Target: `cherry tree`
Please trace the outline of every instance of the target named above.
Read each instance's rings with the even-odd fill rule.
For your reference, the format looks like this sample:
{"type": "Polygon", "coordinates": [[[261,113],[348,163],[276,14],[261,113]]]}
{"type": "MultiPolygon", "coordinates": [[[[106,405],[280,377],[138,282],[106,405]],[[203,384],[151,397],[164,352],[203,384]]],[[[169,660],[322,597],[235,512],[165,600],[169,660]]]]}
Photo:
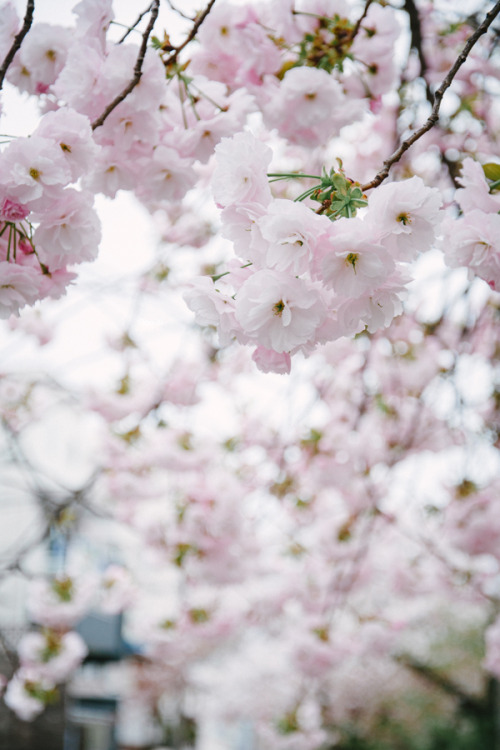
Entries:
{"type": "MultiPolygon", "coordinates": [[[[0,155],[0,311],[5,324],[0,393],[5,480],[36,501],[31,530],[2,553],[1,584],[22,586],[31,629],[15,644],[1,636],[11,671],[3,677],[5,704],[25,721],[35,718],[75,674],[87,651],[74,627],[93,607],[125,615],[127,637],[140,653],[124,703],[140,700],[164,720],[169,699],[184,721],[250,722],[257,748],[296,750],[346,746],[349,737],[384,736],[384,717],[426,737],[421,715],[407,706],[418,689],[423,713],[451,717],[458,704],[482,716],[488,691],[500,675],[498,471],[499,400],[500,168],[498,154],[498,2],[461,10],[436,1],[273,0],[251,3],[214,0],[193,11],[155,0],[125,24],[110,1],[83,0],[74,7],[72,27],[38,22],[34,0],[28,1],[23,18],[12,1],[2,3],[0,17],[0,84],[19,106],[37,105],[37,123],[30,135],[4,135],[0,155]],[[112,330],[104,326],[105,364],[88,382],[50,369],[21,370],[9,364],[9,348],[25,343],[43,363],[55,356],[68,304],[86,290],[116,310],[112,330]],[[86,264],[97,267],[106,206],[128,193],[135,197],[159,240],[151,265],[120,283],[92,287],[86,264]],[[45,458],[69,424],[76,437],[65,473],[45,458]],[[39,560],[48,542],[62,551],[48,573],[39,560]],[[467,646],[480,639],[481,656],[467,646]]],[[[494,730],[485,722],[480,740],[486,748],[494,730]]]]}

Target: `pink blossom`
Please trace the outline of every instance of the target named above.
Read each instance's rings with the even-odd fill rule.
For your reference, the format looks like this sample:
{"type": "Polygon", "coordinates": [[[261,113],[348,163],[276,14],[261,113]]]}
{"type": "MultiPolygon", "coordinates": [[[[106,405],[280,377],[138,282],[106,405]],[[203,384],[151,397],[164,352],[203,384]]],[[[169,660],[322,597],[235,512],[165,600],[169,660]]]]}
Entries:
{"type": "Polygon", "coordinates": [[[415,176],[408,180],[386,184],[375,189],[369,196],[368,210],[365,220],[375,242],[380,242],[386,247],[396,260],[407,261],[414,259],[418,253],[430,249],[435,236],[436,226],[440,220],[440,209],[442,200],[438,189],[426,187],[421,178],[415,176]]]}
{"type": "Polygon", "coordinates": [[[192,167],[190,160],[182,158],[175,149],[160,144],[154,151],[152,159],[147,164],[141,177],[141,182],[136,191],[141,200],[149,202],[155,206],[163,201],[178,200],[182,199],[188,190],[193,187],[196,181],[196,175],[192,167]]]}
{"type": "Polygon", "coordinates": [[[321,276],[327,286],[331,286],[340,297],[358,297],[380,286],[391,274],[396,266],[385,248],[371,241],[369,228],[363,221],[357,218],[350,219],[341,219],[334,223],[328,239],[330,247],[322,245],[321,266],[321,276]]]}
{"type": "Polygon", "coordinates": [[[86,655],[88,650],[81,636],[74,632],[69,632],[62,635],[52,631],[26,633],[18,643],[18,653],[22,666],[29,668],[32,673],[37,675],[37,681],[45,680],[55,683],[64,682],[80,664],[86,655]]]}
{"type": "Polygon", "coordinates": [[[31,580],[28,601],[29,612],[33,621],[50,628],[69,628],[79,621],[90,608],[94,597],[96,584],[94,578],[90,576],[77,579],[65,576],[48,580],[40,578],[31,580]]]}
{"type": "MultiPolygon", "coordinates": [[[[302,203],[279,199],[271,202],[265,215],[258,219],[257,224],[264,247],[263,253],[266,265],[279,271],[300,275],[308,271],[320,236],[331,230],[332,224],[325,216],[318,216],[302,203]]],[[[252,255],[247,256],[252,260],[252,255]]]]}
{"type": "Polygon", "coordinates": [[[289,374],[291,370],[291,358],[289,354],[285,352],[279,353],[273,350],[267,349],[262,346],[258,346],[253,353],[252,358],[259,370],[266,373],[271,372],[282,374],[289,374]]]}
{"type": "Polygon", "coordinates": [[[51,204],[50,209],[40,214],[34,214],[34,220],[40,222],[34,234],[34,241],[40,260],[52,271],[70,264],[93,260],[97,257],[101,235],[99,219],[92,207],[93,198],[90,194],[68,188],[62,192],[59,198],[51,204]]]}
{"type": "Polygon", "coordinates": [[[74,39],[70,48],[65,66],[58,77],[52,89],[55,95],[73,109],[93,119],[100,115],[109,102],[109,100],[100,83],[104,61],[103,51],[94,43],[93,38],[74,39]]]}
{"type": "Polygon", "coordinates": [[[244,333],[261,346],[279,353],[288,352],[314,339],[315,331],[325,318],[326,312],[325,306],[319,291],[302,280],[294,277],[288,277],[275,271],[261,270],[253,274],[246,280],[238,291],[236,299],[236,318],[244,333]]]}
{"type": "Polygon", "coordinates": [[[20,21],[16,9],[12,0],[2,3],[0,18],[0,57],[3,61],[12,45],[12,44],[20,26],[20,21]]]}
{"type": "Polygon", "coordinates": [[[11,200],[9,198],[5,198],[0,208],[0,220],[7,222],[16,222],[24,220],[29,213],[29,209],[22,204],[11,200]]]}
{"type": "Polygon", "coordinates": [[[500,215],[496,213],[485,213],[477,209],[469,211],[463,219],[448,219],[444,225],[445,239],[443,246],[446,262],[450,267],[466,266],[474,273],[483,279],[494,289],[500,289],[500,215]]]}
{"type": "Polygon", "coordinates": [[[339,82],[324,70],[311,67],[296,67],[288,70],[282,82],[278,83],[269,81],[268,101],[263,107],[265,121],[268,126],[277,128],[280,135],[291,142],[306,146],[314,146],[322,144],[330,138],[338,133],[341,127],[359,118],[362,112],[362,105],[346,98],[339,82]]]}
{"type": "Polygon", "coordinates": [[[490,194],[489,190],[489,186],[485,178],[484,171],[479,163],[470,158],[467,158],[463,161],[461,173],[459,180],[463,187],[455,191],[455,198],[462,210],[466,213],[477,209],[486,213],[497,213],[500,209],[500,194],[490,194]]]}
{"type": "Polygon", "coordinates": [[[188,290],[184,294],[184,298],[188,306],[195,314],[196,322],[202,326],[212,325],[218,328],[220,340],[222,345],[229,343],[237,327],[234,315],[235,311],[235,305],[231,295],[231,290],[225,286],[223,279],[214,284],[211,278],[202,277],[190,283],[188,290]]]}
{"type": "Polygon", "coordinates": [[[46,693],[50,693],[54,690],[55,686],[53,682],[44,680],[42,681],[38,680],[38,675],[29,668],[21,668],[14,675],[8,684],[4,697],[5,704],[23,721],[31,721],[45,709],[45,704],[40,696],[46,693]]]}
{"type": "Polygon", "coordinates": [[[101,46],[104,52],[105,44],[106,34],[110,24],[114,17],[112,6],[112,0],[81,0],[73,7],[73,12],[78,18],[77,31],[78,35],[85,38],[98,39],[101,46]]]}
{"type": "Polygon", "coordinates": [[[65,161],[71,174],[71,181],[75,181],[84,174],[91,169],[99,149],[93,140],[90,122],[87,117],[69,108],[63,108],[45,114],[35,132],[39,136],[55,142],[60,148],[65,161]]]}
{"type": "Polygon", "coordinates": [[[271,149],[263,143],[259,141],[249,132],[241,132],[230,138],[223,138],[215,148],[216,158],[216,167],[214,171],[212,184],[214,199],[221,208],[236,203],[258,203],[266,206],[270,201],[271,195],[267,177],[267,172],[272,156],[271,149]]]}
{"type": "Polygon", "coordinates": [[[50,140],[35,135],[30,138],[19,138],[9,144],[6,150],[1,156],[2,174],[1,181],[9,198],[23,204],[38,200],[43,197],[44,201],[50,201],[54,193],[54,188],[59,188],[69,183],[71,179],[70,171],[66,163],[61,149],[50,140]]]}
{"type": "Polygon", "coordinates": [[[7,318],[12,314],[19,314],[19,310],[26,305],[33,305],[38,298],[39,300],[42,278],[42,273],[33,268],[6,261],[0,261],[0,318],[7,318]]]}
{"type": "Polygon", "coordinates": [[[69,29],[59,26],[40,23],[33,26],[29,32],[7,73],[8,80],[22,90],[32,94],[45,93],[54,82],[64,67],[71,38],[69,29]]]}

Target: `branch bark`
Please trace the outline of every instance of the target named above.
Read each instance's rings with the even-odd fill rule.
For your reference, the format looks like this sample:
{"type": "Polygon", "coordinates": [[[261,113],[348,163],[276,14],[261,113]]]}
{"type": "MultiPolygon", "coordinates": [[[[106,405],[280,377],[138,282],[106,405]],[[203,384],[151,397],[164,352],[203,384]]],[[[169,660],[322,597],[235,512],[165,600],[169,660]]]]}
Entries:
{"type": "Polygon", "coordinates": [[[111,113],[132,91],[138,84],[142,76],[142,68],[147,48],[148,40],[158,16],[159,10],[159,0],[153,0],[151,7],[151,16],[147,27],[143,34],[142,42],[134,70],[134,75],[132,79],[119,95],[109,104],[100,117],[95,120],[92,124],[92,131],[103,125],[106,119],[111,113]]]}
{"type": "Polygon", "coordinates": [[[141,13],[139,15],[136,20],[127,30],[119,40],[117,44],[122,44],[128,36],[138,25],[141,21],[144,16],[148,13],[152,11],[154,3],[151,3],[147,9],[141,13]]]}
{"type": "Polygon", "coordinates": [[[2,88],[6,73],[16,53],[20,48],[25,37],[30,29],[32,24],[35,4],[33,0],[28,0],[23,26],[16,36],[12,45],[4,60],[0,69],[0,91],[2,88]]]}
{"type": "Polygon", "coordinates": [[[210,1],[205,9],[196,19],[190,32],[182,44],[177,47],[174,51],[164,62],[165,67],[167,67],[176,61],[179,54],[195,36],[198,30],[210,12],[216,0],[210,0],[210,1]]]}
{"type": "Polygon", "coordinates": [[[478,40],[488,29],[500,11],[500,0],[494,6],[477,29],[469,38],[460,54],[439,87],[434,94],[434,101],[431,113],[426,122],[408,138],[402,142],[398,149],[384,162],[384,166],[371,181],[362,186],[363,192],[379,185],[386,179],[393,164],[395,164],[408,149],[437,123],[441,104],[444,94],[451,84],[456,74],[467,58],[470,52],[478,40]]]}

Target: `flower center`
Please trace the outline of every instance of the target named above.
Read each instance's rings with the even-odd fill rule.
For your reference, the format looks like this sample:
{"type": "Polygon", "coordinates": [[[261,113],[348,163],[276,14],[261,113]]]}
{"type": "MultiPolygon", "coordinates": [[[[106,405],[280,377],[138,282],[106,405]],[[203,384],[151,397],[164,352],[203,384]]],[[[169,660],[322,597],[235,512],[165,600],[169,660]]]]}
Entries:
{"type": "Polygon", "coordinates": [[[406,212],[403,212],[397,216],[396,220],[401,223],[405,226],[408,224],[411,224],[412,220],[410,215],[406,212]]]}
{"type": "Polygon", "coordinates": [[[358,254],[350,252],[346,257],[345,261],[346,265],[351,265],[355,273],[356,273],[356,264],[359,258],[358,254]]]}
{"type": "Polygon", "coordinates": [[[273,307],[274,315],[280,317],[282,316],[283,311],[285,308],[285,304],[282,299],[280,301],[276,303],[273,307]]]}

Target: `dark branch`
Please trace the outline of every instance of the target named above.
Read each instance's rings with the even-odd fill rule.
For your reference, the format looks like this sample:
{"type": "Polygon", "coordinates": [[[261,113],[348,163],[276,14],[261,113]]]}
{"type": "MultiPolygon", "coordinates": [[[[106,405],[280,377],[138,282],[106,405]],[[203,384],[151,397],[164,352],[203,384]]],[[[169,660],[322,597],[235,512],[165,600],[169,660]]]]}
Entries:
{"type": "Polygon", "coordinates": [[[139,15],[135,22],[131,25],[117,43],[118,44],[123,43],[128,36],[138,25],[141,21],[144,16],[148,13],[152,11],[154,3],[151,3],[149,7],[139,15]]]}
{"type": "Polygon", "coordinates": [[[102,126],[109,115],[132,91],[138,84],[142,75],[142,67],[146,53],[148,40],[158,16],[159,10],[159,0],[153,0],[151,7],[151,16],[147,27],[143,34],[142,42],[134,70],[134,75],[132,79],[122,92],[111,102],[100,117],[92,123],[92,130],[102,126]]]}
{"type": "Polygon", "coordinates": [[[357,21],[350,34],[349,41],[352,42],[358,33],[361,25],[367,14],[369,8],[373,0],[366,0],[365,6],[361,16],[357,21]]]}
{"type": "Polygon", "coordinates": [[[417,7],[416,6],[414,0],[405,0],[404,9],[408,14],[409,18],[411,38],[411,48],[415,50],[417,53],[420,65],[420,74],[424,79],[427,69],[427,63],[424,55],[422,43],[423,43],[422,33],[420,19],[417,7]]]}
{"type": "Polygon", "coordinates": [[[482,701],[466,693],[456,684],[443,675],[434,670],[433,668],[414,659],[410,656],[404,655],[395,656],[397,662],[398,662],[433,685],[440,688],[441,690],[459,700],[462,709],[467,712],[480,715],[484,713],[485,707],[482,701]]]}
{"type": "Polygon", "coordinates": [[[439,118],[439,111],[444,94],[451,84],[456,74],[467,58],[471,50],[478,40],[487,30],[500,11],[500,0],[495,5],[466,43],[463,49],[445,78],[434,94],[434,101],[431,113],[426,122],[408,138],[402,142],[398,149],[384,162],[384,166],[371,181],[362,186],[363,192],[379,185],[387,178],[390,169],[413,144],[436,124],[439,118]]]}
{"type": "Polygon", "coordinates": [[[171,1],[172,0],[167,0],[167,2],[171,9],[180,16],[185,19],[191,22],[193,22],[195,19],[182,12],[181,10],[175,7],[171,1]]]}
{"type": "Polygon", "coordinates": [[[198,30],[210,12],[216,0],[210,0],[210,1],[205,9],[196,19],[190,32],[182,44],[177,47],[171,55],[164,61],[165,67],[167,67],[175,62],[179,54],[192,40],[195,37],[198,30]]]}
{"type": "Polygon", "coordinates": [[[5,76],[10,65],[16,53],[20,48],[25,37],[30,29],[32,24],[35,4],[34,5],[34,0],[28,0],[23,26],[14,39],[13,43],[0,69],[0,91],[2,88],[5,76]]]}

